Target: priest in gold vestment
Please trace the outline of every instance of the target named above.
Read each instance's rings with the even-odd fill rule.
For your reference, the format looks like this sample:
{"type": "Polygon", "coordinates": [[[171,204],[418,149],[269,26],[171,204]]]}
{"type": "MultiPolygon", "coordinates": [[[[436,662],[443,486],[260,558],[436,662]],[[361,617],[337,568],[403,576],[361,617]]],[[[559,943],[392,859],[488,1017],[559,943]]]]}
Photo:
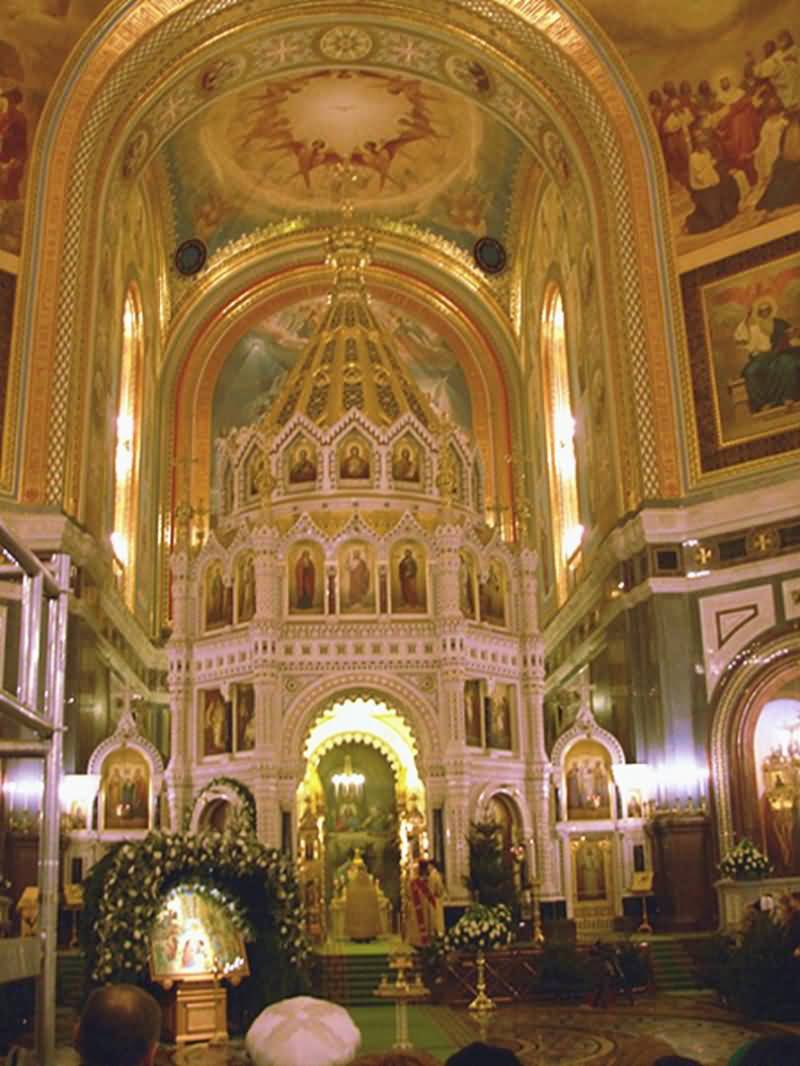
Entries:
{"type": "Polygon", "coordinates": [[[380,918],[378,893],[377,888],[361,857],[357,854],[352,863],[345,894],[345,936],[355,941],[367,941],[377,938],[380,932],[380,918]]]}

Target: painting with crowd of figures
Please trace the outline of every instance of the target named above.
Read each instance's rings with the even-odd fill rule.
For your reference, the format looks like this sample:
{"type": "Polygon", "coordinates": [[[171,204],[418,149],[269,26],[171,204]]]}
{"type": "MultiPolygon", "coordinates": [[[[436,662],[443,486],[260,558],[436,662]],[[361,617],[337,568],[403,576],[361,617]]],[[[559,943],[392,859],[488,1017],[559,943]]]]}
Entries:
{"type": "Polygon", "coordinates": [[[246,951],[241,931],[233,924],[223,899],[196,885],[178,885],[166,896],[150,932],[150,975],[154,981],[169,981],[177,978],[227,973],[242,978],[249,972],[246,951]]]}
{"type": "Polygon", "coordinates": [[[29,162],[34,135],[48,95],[65,60],[83,32],[106,5],[108,0],[4,0],[0,7],[0,155],[3,164],[0,168],[0,249],[13,253],[20,251],[29,162]]]}
{"type": "Polygon", "coordinates": [[[648,103],[668,177],[672,216],[680,252],[688,252],[717,238],[734,236],[800,208],[800,10],[795,0],[733,0],[702,4],[677,4],[664,0],[637,5],[621,5],[615,0],[587,0],[587,7],[612,38],[637,79],[648,103]]]}

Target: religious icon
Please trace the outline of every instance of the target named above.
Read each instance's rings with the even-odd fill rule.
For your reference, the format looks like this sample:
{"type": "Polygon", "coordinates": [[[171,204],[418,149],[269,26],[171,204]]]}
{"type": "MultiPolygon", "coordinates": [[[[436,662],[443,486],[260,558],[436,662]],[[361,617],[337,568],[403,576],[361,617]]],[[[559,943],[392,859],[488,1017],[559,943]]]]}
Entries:
{"type": "Polygon", "coordinates": [[[365,448],[362,443],[351,440],[342,449],[340,454],[339,477],[346,480],[361,480],[370,478],[370,462],[365,448]]]}
{"type": "Polygon", "coordinates": [[[223,577],[222,567],[220,563],[212,563],[207,570],[205,580],[205,629],[217,628],[230,623],[230,609],[231,605],[230,590],[226,588],[223,577]]]}
{"type": "Polygon", "coordinates": [[[255,695],[254,686],[250,684],[238,684],[236,688],[236,721],[237,751],[249,751],[255,747],[255,695]]]}
{"type": "Polygon", "coordinates": [[[397,482],[419,483],[420,479],[419,459],[417,449],[406,439],[396,446],[392,458],[392,477],[397,482]]]}
{"type": "Polygon", "coordinates": [[[503,571],[499,563],[492,561],[486,576],[479,581],[479,596],[480,620],[493,625],[506,626],[505,603],[505,583],[503,571]]]}
{"type": "Polygon", "coordinates": [[[427,608],[426,569],[424,551],[417,545],[401,544],[394,547],[391,554],[391,572],[392,608],[394,612],[413,613],[424,612],[427,608]]]}
{"type": "Polygon", "coordinates": [[[574,850],[575,866],[576,895],[579,902],[601,901],[607,899],[607,885],[604,850],[602,845],[607,842],[588,838],[580,841],[574,850]]]}
{"type": "Polygon", "coordinates": [[[610,786],[610,759],[607,750],[595,741],[579,741],[570,748],[564,763],[567,806],[567,818],[575,819],[607,818],[611,816],[610,786]]]}
{"type": "Polygon", "coordinates": [[[321,550],[317,544],[306,542],[294,545],[289,557],[289,608],[291,612],[322,612],[324,592],[323,577],[323,559],[321,550]]]}
{"type": "Polygon", "coordinates": [[[208,889],[200,886],[178,885],[165,898],[149,933],[149,947],[150,973],[153,980],[171,981],[185,975],[213,974],[217,970],[231,975],[236,983],[249,972],[246,953],[241,932],[233,923],[223,901],[212,895],[208,889]]]}
{"type": "Polygon", "coordinates": [[[370,612],[375,610],[375,598],[373,576],[373,559],[371,546],[364,544],[351,544],[345,546],[340,554],[340,609],[344,612],[370,612]]]}
{"type": "Polygon", "coordinates": [[[250,501],[259,499],[266,482],[267,467],[263,453],[259,450],[255,450],[248,459],[245,470],[246,498],[250,501]]]}
{"type": "Polygon", "coordinates": [[[102,768],[102,789],[104,816],[104,829],[147,829],[149,824],[150,768],[145,758],[131,747],[112,751],[104,760],[102,768]]]}
{"type": "Polygon", "coordinates": [[[466,744],[470,746],[482,747],[481,700],[480,681],[476,679],[465,681],[464,690],[465,734],[466,744]]]}
{"type": "Polygon", "coordinates": [[[255,579],[254,562],[252,556],[248,555],[239,560],[237,568],[237,619],[239,623],[251,620],[255,613],[255,579]]]}
{"type": "Polygon", "coordinates": [[[466,618],[474,620],[476,616],[475,575],[475,564],[470,554],[466,552],[461,552],[459,566],[459,600],[461,613],[466,618]]]}
{"type": "Polygon", "coordinates": [[[486,700],[486,735],[488,747],[503,750],[512,750],[511,704],[509,686],[499,684],[495,686],[494,694],[486,700]]]}
{"type": "Polygon", "coordinates": [[[230,751],[230,705],[225,703],[221,693],[218,689],[204,691],[203,728],[203,754],[207,756],[225,753],[230,751]]]}
{"type": "Polygon", "coordinates": [[[317,468],[315,452],[307,443],[303,441],[291,455],[289,469],[289,484],[301,484],[315,482],[317,477],[317,468]]]}

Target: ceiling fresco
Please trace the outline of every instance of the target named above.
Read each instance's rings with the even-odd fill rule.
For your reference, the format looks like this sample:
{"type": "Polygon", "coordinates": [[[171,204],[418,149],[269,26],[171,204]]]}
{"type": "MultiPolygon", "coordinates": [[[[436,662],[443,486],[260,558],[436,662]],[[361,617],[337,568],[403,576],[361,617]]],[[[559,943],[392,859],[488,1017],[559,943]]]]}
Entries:
{"type": "Polygon", "coordinates": [[[677,4],[669,0],[637,0],[621,6],[616,0],[586,0],[586,6],[615,42],[648,101],[668,176],[671,214],[679,252],[692,252],[719,239],[739,235],[800,209],[800,14],[796,0],[716,0],[712,3],[677,4]]]}
{"type": "Polygon", "coordinates": [[[162,154],[171,187],[176,243],[196,235],[206,241],[211,254],[231,241],[289,215],[312,217],[314,222],[331,220],[346,197],[354,202],[360,214],[411,221],[470,251],[480,235],[506,236],[514,185],[523,151],[515,137],[476,104],[450,89],[414,77],[339,67],[266,80],[226,96],[189,120],[166,144],[162,154]]]}

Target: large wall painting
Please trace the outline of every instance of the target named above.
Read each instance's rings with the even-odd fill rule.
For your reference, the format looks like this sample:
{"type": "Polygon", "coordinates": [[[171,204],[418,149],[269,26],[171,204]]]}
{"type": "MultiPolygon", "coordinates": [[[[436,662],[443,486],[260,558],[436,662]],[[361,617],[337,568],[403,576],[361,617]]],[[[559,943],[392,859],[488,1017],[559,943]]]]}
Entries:
{"type": "Polygon", "coordinates": [[[793,235],[691,272],[682,279],[690,357],[691,394],[694,403],[699,473],[708,473],[745,462],[775,456],[800,448],[800,237],[793,235]]]}
{"type": "Polygon", "coordinates": [[[714,240],[733,236],[800,208],[800,50],[800,9],[794,0],[727,0],[723,3],[687,5],[658,0],[633,7],[608,0],[588,0],[587,6],[614,39],[647,98],[668,176],[671,211],[679,252],[690,252],[714,240]]]}
{"type": "Polygon", "coordinates": [[[8,384],[9,380],[11,344],[16,286],[16,276],[5,271],[0,271],[0,441],[3,441],[4,429],[7,416],[6,405],[9,399],[8,384]]]}
{"type": "Polygon", "coordinates": [[[17,254],[20,250],[28,168],[34,133],[50,90],[71,50],[83,32],[107,4],[107,0],[4,0],[0,7],[0,249],[17,254]]]}
{"type": "Polygon", "coordinates": [[[497,174],[514,175],[522,149],[515,137],[498,123],[490,121],[477,105],[450,89],[414,78],[356,69],[320,70],[258,83],[224,97],[192,119],[173,136],[163,152],[173,188],[178,240],[200,235],[212,251],[256,228],[281,219],[288,213],[336,212],[345,192],[362,208],[419,222],[470,251],[476,238],[490,232],[502,237],[512,192],[512,179],[498,182],[497,174]]]}

